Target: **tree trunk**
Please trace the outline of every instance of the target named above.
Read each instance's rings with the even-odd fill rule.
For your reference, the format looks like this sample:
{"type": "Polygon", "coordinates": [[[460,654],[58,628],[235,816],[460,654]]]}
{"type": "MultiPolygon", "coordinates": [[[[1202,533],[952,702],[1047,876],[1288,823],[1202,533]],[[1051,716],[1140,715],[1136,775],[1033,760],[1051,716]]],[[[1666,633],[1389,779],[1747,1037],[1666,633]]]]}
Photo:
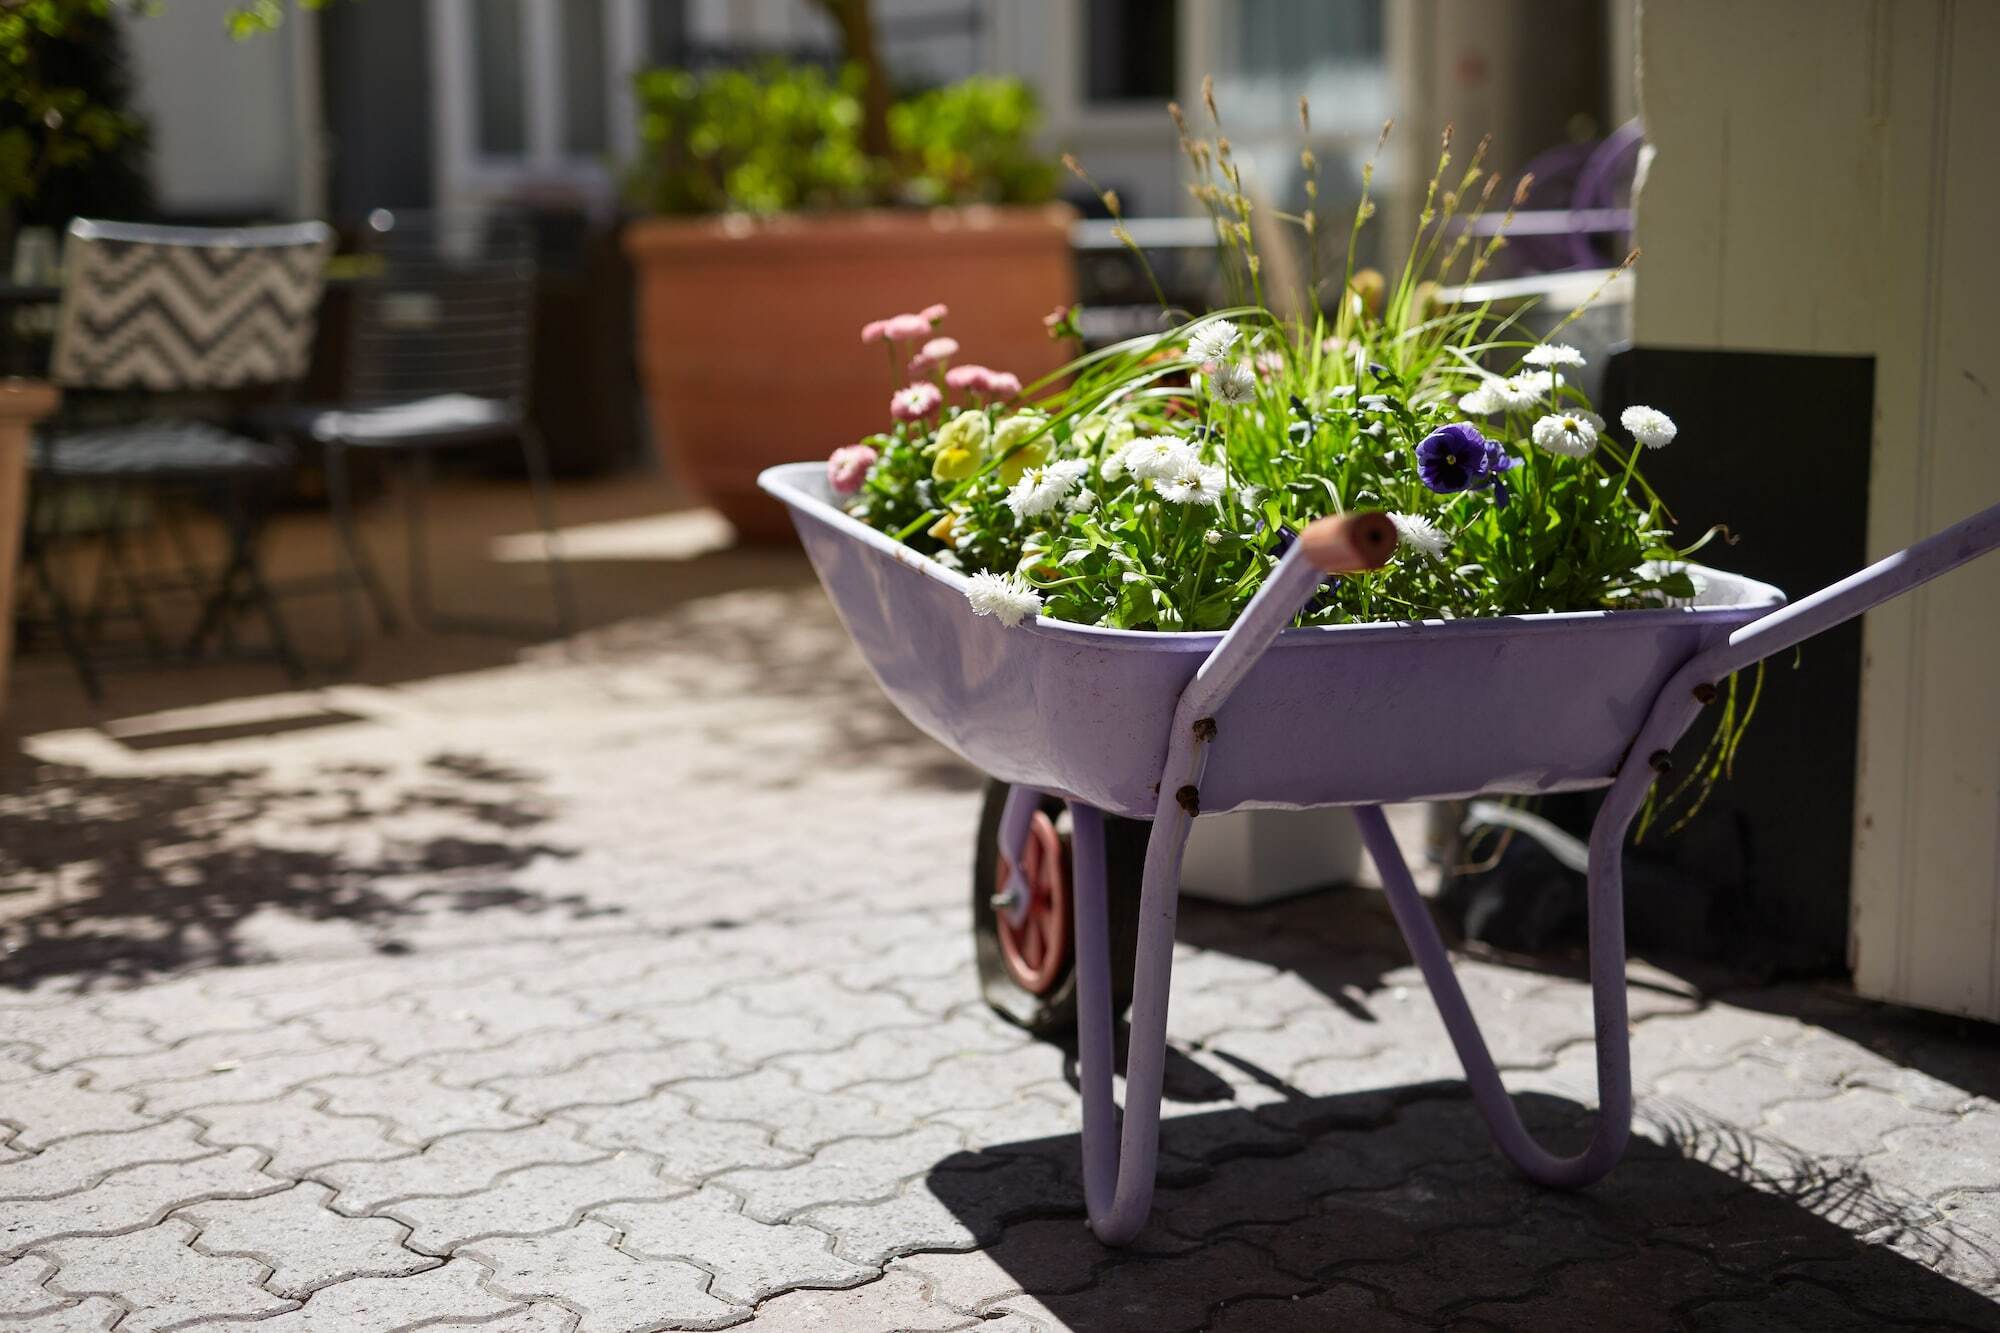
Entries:
{"type": "Polygon", "coordinates": [[[882,65],[876,43],[871,0],[819,0],[820,5],[834,21],[840,32],[846,60],[859,66],[864,74],[862,147],[871,157],[888,158],[892,150],[888,121],[890,94],[886,72],[882,65]]]}

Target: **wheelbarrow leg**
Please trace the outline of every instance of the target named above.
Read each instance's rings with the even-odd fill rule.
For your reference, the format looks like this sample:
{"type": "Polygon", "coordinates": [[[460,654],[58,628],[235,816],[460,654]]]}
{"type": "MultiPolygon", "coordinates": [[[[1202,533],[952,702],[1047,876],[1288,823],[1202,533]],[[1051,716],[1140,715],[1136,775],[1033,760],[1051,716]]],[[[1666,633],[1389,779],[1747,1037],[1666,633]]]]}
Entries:
{"type": "Polygon", "coordinates": [[[1625,784],[1620,784],[1600,814],[1591,840],[1588,901],[1590,958],[1600,1106],[1590,1143],[1580,1155],[1562,1159],[1544,1149],[1527,1130],[1503,1084],[1425,902],[1417,890],[1380,806],[1357,807],[1355,812],[1366,845],[1380,872],[1393,914],[1427,984],[1463,1066],[1476,1103],[1499,1147],[1527,1176],[1543,1184],[1566,1188],[1586,1185],[1603,1177],[1621,1157],[1629,1138],[1632,1103],[1627,1016],[1621,862],[1623,836],[1631,814],[1613,809],[1625,784]]]}
{"type": "Polygon", "coordinates": [[[1084,1111],[1082,1146],[1087,1211],[1091,1228],[1101,1242],[1112,1247],[1129,1241],[1146,1225],[1154,1191],[1166,1048],[1166,1025],[1181,863],[1190,817],[1176,807],[1157,816],[1149,842],[1142,892],[1126,1070],[1125,1112],[1121,1128],[1113,1095],[1114,1052],[1104,845],[1101,811],[1074,801],[1070,804],[1077,919],[1079,1071],[1084,1111]]]}

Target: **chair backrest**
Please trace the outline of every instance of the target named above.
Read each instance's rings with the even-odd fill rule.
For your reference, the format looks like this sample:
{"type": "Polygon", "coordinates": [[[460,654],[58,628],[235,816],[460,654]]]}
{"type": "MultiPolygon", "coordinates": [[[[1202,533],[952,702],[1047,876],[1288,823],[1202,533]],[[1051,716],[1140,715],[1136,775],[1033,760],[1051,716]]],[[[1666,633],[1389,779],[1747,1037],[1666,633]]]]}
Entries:
{"type": "Polygon", "coordinates": [[[215,390],[294,382],[308,367],[333,231],[322,223],[231,229],[167,227],[78,219],[69,227],[61,307],[50,375],[68,387],[168,392],[215,390]]]}
{"type": "Polygon", "coordinates": [[[517,407],[525,406],[530,375],[536,276],[534,232],[522,215],[498,209],[432,212],[379,210],[370,216],[360,242],[368,273],[355,290],[347,395],[360,404],[383,404],[452,393],[496,400],[517,407]]]}

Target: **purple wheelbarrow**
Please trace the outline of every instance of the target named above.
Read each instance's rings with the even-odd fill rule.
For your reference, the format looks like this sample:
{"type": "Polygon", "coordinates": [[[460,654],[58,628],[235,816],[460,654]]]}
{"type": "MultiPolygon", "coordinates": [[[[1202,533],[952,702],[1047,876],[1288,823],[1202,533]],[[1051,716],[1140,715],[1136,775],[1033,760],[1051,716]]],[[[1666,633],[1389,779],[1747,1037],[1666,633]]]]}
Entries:
{"type": "Polygon", "coordinates": [[[1182,854],[1193,817],[1246,808],[1352,806],[1402,932],[1438,1006],[1479,1108],[1500,1148],[1531,1179],[1570,1188],[1601,1179],[1624,1153],[1631,1114],[1621,862],[1623,838],[1666,756],[1725,678],[2000,546],[2000,505],[1790,605],[1776,588],[1716,570],[1696,569],[1700,594],[1691,608],[1531,615],[1456,621],[1287,628],[1320,586],[1325,542],[1296,542],[1227,633],[1133,633],[1040,620],[1010,628],[971,612],[961,576],[840,512],[817,462],[768,469],[761,486],[789,506],[802,541],[838,612],[888,696],[921,729],[1010,788],[997,829],[1003,859],[994,907],[1036,971],[1067,922],[1027,920],[1040,896],[1026,880],[1052,861],[1042,802],[1064,801],[1071,815],[1076,1010],[1084,1118],[1082,1143],[1089,1224],[1106,1245],[1125,1243],[1145,1225],[1155,1182],[1169,987],[1182,854]],[[1539,794],[1609,787],[1589,838],[1589,944],[1600,1105],[1590,1143],[1575,1157],[1557,1157],[1533,1140],[1512,1103],[1380,807],[1387,802],[1459,799],[1482,793],[1539,794]],[[1113,970],[1105,853],[1105,814],[1151,821],[1138,897],[1123,1128],[1113,1098],[1113,970]]]}

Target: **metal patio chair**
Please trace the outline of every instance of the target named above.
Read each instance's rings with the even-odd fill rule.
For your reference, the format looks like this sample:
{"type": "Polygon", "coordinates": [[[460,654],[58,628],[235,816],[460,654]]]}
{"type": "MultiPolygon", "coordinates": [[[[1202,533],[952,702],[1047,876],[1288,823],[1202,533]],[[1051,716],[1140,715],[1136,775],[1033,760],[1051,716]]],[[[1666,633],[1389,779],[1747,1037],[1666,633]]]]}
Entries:
{"type": "Polygon", "coordinates": [[[524,218],[502,212],[378,212],[370,215],[361,246],[367,268],[354,290],[346,402],[274,407],[257,416],[263,429],[320,451],[336,533],[339,582],[351,648],[359,635],[351,590],[363,590],[384,632],[396,632],[399,622],[393,601],[355,526],[352,455],[399,456],[405,464],[409,599],[413,618],[426,628],[528,635],[567,634],[575,622],[573,595],[557,547],[547,448],[527,409],[535,294],[534,237],[524,218]],[[513,442],[520,448],[548,558],[554,621],[529,623],[443,614],[431,604],[425,519],[433,455],[439,451],[513,442]]]}
{"type": "MultiPolygon", "coordinates": [[[[199,419],[161,418],[127,424],[43,432],[30,454],[33,483],[26,546],[29,585],[45,603],[55,631],[91,697],[103,697],[91,644],[109,592],[121,593],[155,657],[165,654],[165,639],[147,607],[146,593],[168,585],[191,588],[204,598],[196,625],[183,648],[192,657],[214,636],[233,648],[233,617],[253,606],[265,623],[273,653],[295,678],[302,671],[257,556],[257,534],[294,461],[283,447],[233,434],[199,419]],[[219,573],[210,582],[187,563],[178,579],[134,567],[125,502],[134,493],[193,497],[223,523],[228,547],[219,573]],[[75,496],[87,493],[96,497],[102,562],[87,618],[80,618],[53,566],[75,496]]],[[[65,390],[184,395],[290,385],[304,374],[310,354],[333,232],[321,223],[230,229],[168,227],[77,219],[71,226],[50,378],[65,390]]]]}

